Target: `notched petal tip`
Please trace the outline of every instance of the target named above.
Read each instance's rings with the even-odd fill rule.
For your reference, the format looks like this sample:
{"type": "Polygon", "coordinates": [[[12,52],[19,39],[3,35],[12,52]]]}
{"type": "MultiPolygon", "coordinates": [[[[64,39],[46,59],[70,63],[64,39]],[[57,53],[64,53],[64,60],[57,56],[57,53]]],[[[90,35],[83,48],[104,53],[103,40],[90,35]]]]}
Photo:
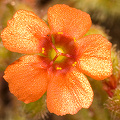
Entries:
{"type": "Polygon", "coordinates": [[[46,23],[36,15],[33,12],[24,10],[20,10],[16,12],[12,19],[8,21],[7,27],[2,31],[1,36],[4,46],[9,50],[15,52],[24,53],[26,54],[39,53],[41,52],[42,46],[45,40],[46,40],[45,37],[50,31],[46,23]]]}
{"type": "Polygon", "coordinates": [[[69,36],[70,38],[74,38],[75,37],[77,39],[81,38],[82,36],[86,34],[90,27],[92,22],[91,21],[90,15],[86,13],[81,11],[82,10],[78,10],[74,8],[69,7],[68,5],[62,4],[56,4],[58,5],[54,5],[54,6],[49,8],[48,11],[48,21],[50,28],[52,32],[52,34],[57,34],[59,32],[63,32],[63,34],[69,36]]]}
{"type": "Polygon", "coordinates": [[[28,103],[33,102],[39,99],[46,91],[48,83],[49,78],[47,73],[46,69],[39,67],[43,65],[42,61],[38,55],[25,55],[27,56],[22,56],[19,61],[16,61],[15,63],[8,66],[5,71],[4,79],[8,82],[10,91],[13,94],[20,100],[28,104],[28,103]]]}
{"type": "Polygon", "coordinates": [[[78,58],[77,61],[78,65],[78,69],[79,69],[85,74],[95,79],[96,80],[102,80],[108,77],[112,74],[112,70],[111,53],[111,46],[112,44],[105,38],[100,35],[94,34],[93,35],[89,35],[82,38],[78,41],[75,42],[75,45],[77,49],[78,58]]]}
{"type": "Polygon", "coordinates": [[[91,87],[87,79],[83,74],[78,72],[78,70],[73,69],[75,70],[69,72],[65,75],[61,75],[55,76],[51,82],[49,84],[47,92],[47,104],[48,110],[52,113],[54,113],[61,116],[67,114],[75,114],[82,108],[89,108],[90,104],[91,105],[93,98],[93,92],[91,87]]]}

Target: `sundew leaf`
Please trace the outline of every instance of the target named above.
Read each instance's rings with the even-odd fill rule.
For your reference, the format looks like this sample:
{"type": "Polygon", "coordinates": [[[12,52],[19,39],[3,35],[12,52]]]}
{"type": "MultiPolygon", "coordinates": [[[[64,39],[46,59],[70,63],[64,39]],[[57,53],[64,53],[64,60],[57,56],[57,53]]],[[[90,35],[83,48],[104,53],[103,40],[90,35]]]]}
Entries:
{"type": "Polygon", "coordinates": [[[47,109],[46,104],[45,100],[46,102],[46,94],[44,94],[40,99],[34,102],[32,102],[28,104],[22,103],[23,114],[24,113],[26,117],[26,120],[36,120],[41,118],[45,118],[47,115],[48,110],[47,109]]]}

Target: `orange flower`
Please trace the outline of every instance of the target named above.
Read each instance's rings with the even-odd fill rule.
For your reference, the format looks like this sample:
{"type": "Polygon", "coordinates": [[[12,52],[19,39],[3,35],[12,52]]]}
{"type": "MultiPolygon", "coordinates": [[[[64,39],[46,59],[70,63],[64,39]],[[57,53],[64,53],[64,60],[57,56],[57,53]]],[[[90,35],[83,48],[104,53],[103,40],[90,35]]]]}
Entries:
{"type": "Polygon", "coordinates": [[[9,88],[12,93],[20,100],[26,103],[33,102],[37,100],[47,91],[47,106],[49,111],[58,115],[73,114],[77,113],[81,108],[87,108],[91,105],[93,98],[93,92],[91,87],[85,75],[85,74],[97,80],[102,80],[108,77],[112,74],[112,66],[110,52],[111,54],[111,43],[105,38],[100,35],[90,35],[83,37],[89,29],[91,25],[91,21],[90,16],[86,13],[66,5],[61,5],[59,4],[49,8],[48,13],[48,18],[49,28],[44,21],[38,18],[33,12],[22,10],[17,11],[14,16],[13,19],[8,22],[8,26],[4,29],[1,35],[4,46],[10,51],[28,54],[33,54],[31,55],[25,55],[6,68],[4,78],[9,84],[9,88]],[[40,55],[38,54],[35,55],[34,53],[40,53],[40,55]]]}

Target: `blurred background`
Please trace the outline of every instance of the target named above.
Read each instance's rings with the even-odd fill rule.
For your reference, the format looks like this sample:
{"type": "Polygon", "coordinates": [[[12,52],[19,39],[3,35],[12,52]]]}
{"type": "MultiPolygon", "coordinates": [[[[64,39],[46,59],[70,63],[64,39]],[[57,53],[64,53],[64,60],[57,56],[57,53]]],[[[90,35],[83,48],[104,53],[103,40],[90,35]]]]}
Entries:
{"type": "Polygon", "coordinates": [[[9,91],[8,85],[3,78],[4,71],[8,65],[15,61],[17,59],[21,56],[23,55],[16,53],[14,53],[9,51],[5,48],[4,47],[0,37],[0,120],[120,120],[120,87],[119,83],[120,77],[120,51],[119,53],[120,45],[120,0],[0,0],[0,33],[7,25],[7,21],[11,19],[16,11],[20,9],[23,9],[32,11],[36,14],[42,19],[46,20],[47,22],[47,12],[48,8],[56,4],[66,4],[72,7],[79,9],[88,13],[91,17],[93,25],[92,26],[88,32],[87,35],[92,34],[101,34],[105,37],[112,42],[113,46],[111,51],[113,66],[113,75],[109,78],[103,81],[97,81],[93,80],[90,78],[88,78],[91,84],[92,88],[94,92],[94,99],[92,104],[90,108],[88,109],[84,109],[80,110],[77,114],[73,115],[58,116],[54,114],[49,113],[46,106],[46,94],[40,99],[37,101],[33,103],[27,104],[27,105],[22,102],[18,101],[9,91]]]}

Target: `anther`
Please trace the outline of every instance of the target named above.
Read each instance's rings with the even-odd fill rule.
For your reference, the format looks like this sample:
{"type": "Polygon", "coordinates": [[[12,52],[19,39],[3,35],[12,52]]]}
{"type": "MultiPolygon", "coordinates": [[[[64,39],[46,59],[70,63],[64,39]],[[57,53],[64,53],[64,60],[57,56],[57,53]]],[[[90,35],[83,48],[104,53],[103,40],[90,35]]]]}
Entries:
{"type": "Polygon", "coordinates": [[[46,52],[45,51],[45,48],[42,48],[42,53],[46,52]]]}
{"type": "Polygon", "coordinates": [[[58,34],[63,34],[63,32],[58,32],[58,34]]]}
{"type": "Polygon", "coordinates": [[[74,42],[76,42],[75,36],[73,39],[74,39],[74,42]]]}
{"type": "Polygon", "coordinates": [[[75,62],[71,65],[74,67],[76,66],[77,62],[75,62]]]}
{"type": "Polygon", "coordinates": [[[62,68],[60,67],[55,68],[58,70],[62,70],[62,68]]]}

